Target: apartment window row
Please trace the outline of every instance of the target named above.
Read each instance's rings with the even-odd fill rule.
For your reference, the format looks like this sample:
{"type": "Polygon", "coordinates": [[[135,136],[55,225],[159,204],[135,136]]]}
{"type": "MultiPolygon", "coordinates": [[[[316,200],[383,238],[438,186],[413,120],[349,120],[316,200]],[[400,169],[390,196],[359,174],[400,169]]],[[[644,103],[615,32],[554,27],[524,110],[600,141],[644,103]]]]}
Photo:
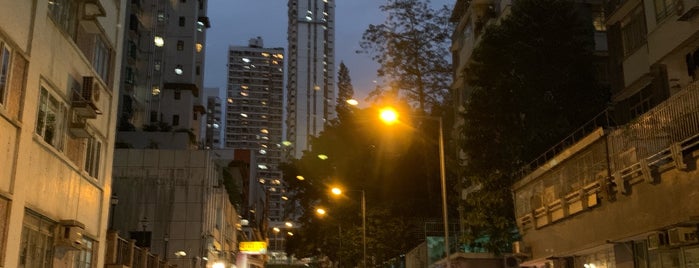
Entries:
{"type": "Polygon", "coordinates": [[[106,84],[109,84],[109,75],[112,67],[112,48],[104,40],[101,34],[91,33],[87,32],[83,27],[78,27],[78,18],[80,18],[79,9],[80,1],[70,0],[53,0],[48,3],[49,16],[62,31],[69,35],[86,57],[91,60],[91,63],[96,72],[106,84]]]}
{"type": "MultiPolygon", "coordinates": [[[[37,114],[35,133],[47,144],[60,152],[64,152],[69,127],[86,127],[86,125],[78,126],[74,126],[71,120],[74,120],[75,115],[70,114],[68,106],[45,87],[41,85],[37,114]]],[[[83,152],[84,156],[84,163],[83,168],[92,178],[98,178],[100,167],[102,151],[102,142],[94,137],[86,139],[86,145],[83,152]]]]}

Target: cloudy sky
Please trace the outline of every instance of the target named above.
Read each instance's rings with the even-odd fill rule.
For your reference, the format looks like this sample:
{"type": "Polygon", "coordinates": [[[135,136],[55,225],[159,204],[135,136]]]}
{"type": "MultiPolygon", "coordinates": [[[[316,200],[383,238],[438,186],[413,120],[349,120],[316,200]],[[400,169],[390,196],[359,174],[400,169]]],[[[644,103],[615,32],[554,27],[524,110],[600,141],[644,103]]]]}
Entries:
{"type": "MultiPolygon", "coordinates": [[[[249,39],[259,36],[263,38],[265,47],[282,47],[286,50],[288,46],[286,41],[287,21],[287,0],[209,0],[208,5],[208,13],[212,26],[207,33],[207,50],[205,70],[205,87],[218,87],[224,90],[226,83],[226,66],[227,50],[229,45],[247,45],[249,39]]],[[[336,0],[335,37],[336,65],[343,61],[349,70],[355,92],[355,98],[362,100],[370,90],[374,88],[377,66],[366,54],[356,54],[362,34],[369,24],[379,24],[385,20],[385,14],[378,9],[383,0],[336,0]]],[[[432,0],[432,7],[436,8],[442,5],[448,5],[451,9],[455,0],[432,0]]]]}

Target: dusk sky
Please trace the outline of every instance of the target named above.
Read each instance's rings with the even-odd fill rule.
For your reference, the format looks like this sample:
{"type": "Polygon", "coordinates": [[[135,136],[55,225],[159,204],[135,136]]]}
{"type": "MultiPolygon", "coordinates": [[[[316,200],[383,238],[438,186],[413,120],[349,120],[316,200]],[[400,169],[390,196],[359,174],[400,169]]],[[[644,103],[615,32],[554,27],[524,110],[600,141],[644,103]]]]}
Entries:
{"type": "MultiPolygon", "coordinates": [[[[207,49],[205,71],[205,87],[217,87],[225,90],[226,80],[227,49],[229,45],[247,45],[249,39],[259,36],[263,38],[265,47],[283,47],[287,55],[287,0],[210,0],[208,4],[208,13],[212,26],[207,33],[207,49]]],[[[376,78],[377,65],[365,54],[356,54],[362,34],[369,24],[379,24],[385,20],[385,14],[380,11],[378,6],[385,2],[381,0],[336,0],[335,37],[335,55],[336,67],[342,60],[349,69],[356,99],[363,101],[367,93],[373,89],[376,78]]],[[[451,8],[456,0],[431,0],[432,7],[436,9],[444,4],[451,8]]],[[[339,68],[335,68],[335,77],[339,68]]]]}

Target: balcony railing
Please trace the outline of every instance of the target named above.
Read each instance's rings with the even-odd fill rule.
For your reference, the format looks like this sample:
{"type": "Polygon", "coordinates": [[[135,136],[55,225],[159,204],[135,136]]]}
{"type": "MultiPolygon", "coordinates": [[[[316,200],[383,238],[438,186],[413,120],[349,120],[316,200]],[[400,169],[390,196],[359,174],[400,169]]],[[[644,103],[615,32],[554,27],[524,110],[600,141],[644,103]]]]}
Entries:
{"type": "Polygon", "coordinates": [[[540,228],[559,220],[597,206],[601,195],[608,195],[609,200],[613,200],[615,194],[629,194],[632,186],[640,182],[657,183],[657,175],[653,175],[652,169],[664,165],[670,165],[679,170],[685,170],[688,166],[684,163],[683,155],[696,150],[699,146],[699,82],[695,82],[628,124],[616,127],[604,129],[598,127],[596,134],[585,137],[586,142],[574,142],[581,139],[572,139],[549,151],[555,156],[547,158],[546,162],[538,162],[523,171],[524,178],[515,184],[515,212],[520,230],[524,231],[531,228],[540,228]],[[538,164],[546,164],[545,168],[537,169],[538,164]]]}
{"type": "Polygon", "coordinates": [[[135,245],[135,240],[126,240],[118,236],[118,233],[114,231],[109,231],[107,237],[107,247],[105,263],[105,268],[175,268],[175,265],[170,265],[167,261],[160,258],[160,256],[150,253],[147,248],[140,248],[135,245]]]}

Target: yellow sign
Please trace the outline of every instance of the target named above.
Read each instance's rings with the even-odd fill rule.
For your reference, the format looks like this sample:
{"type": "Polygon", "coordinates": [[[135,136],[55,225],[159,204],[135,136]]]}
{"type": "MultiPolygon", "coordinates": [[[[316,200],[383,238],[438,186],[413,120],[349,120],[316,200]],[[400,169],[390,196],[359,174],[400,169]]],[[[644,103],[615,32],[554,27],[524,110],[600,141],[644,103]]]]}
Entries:
{"type": "Polygon", "coordinates": [[[241,253],[250,254],[265,254],[267,250],[267,243],[263,241],[244,241],[239,243],[239,249],[241,253]]]}

